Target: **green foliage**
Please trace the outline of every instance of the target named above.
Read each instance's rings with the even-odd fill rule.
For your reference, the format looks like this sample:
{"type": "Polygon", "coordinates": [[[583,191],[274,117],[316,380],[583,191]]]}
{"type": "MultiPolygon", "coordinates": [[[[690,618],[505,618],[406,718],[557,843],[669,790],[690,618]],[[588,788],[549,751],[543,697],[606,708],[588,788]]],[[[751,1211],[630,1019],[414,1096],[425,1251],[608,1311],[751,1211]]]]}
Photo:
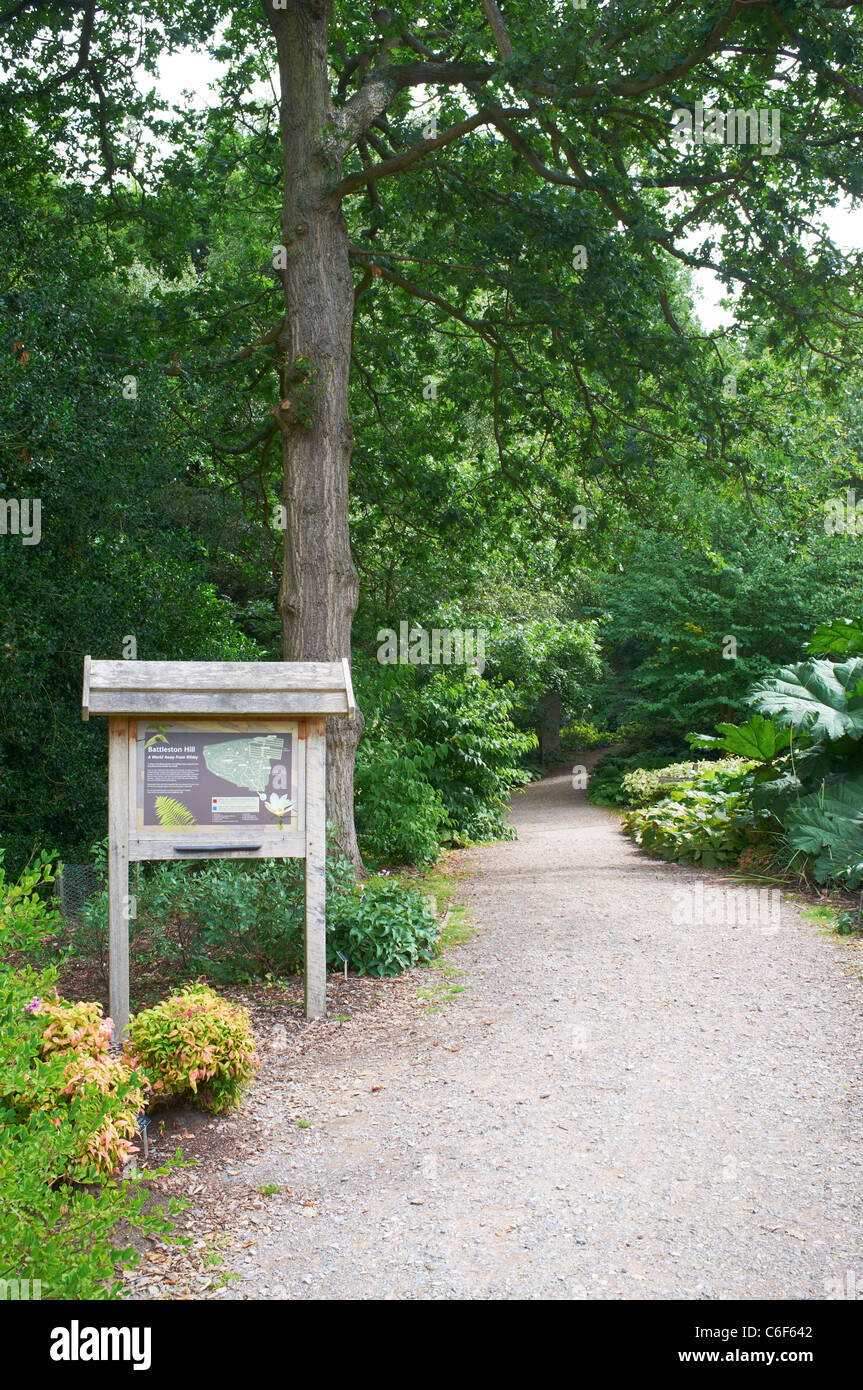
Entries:
{"type": "Polygon", "coordinates": [[[797,415],[801,437],[799,457],[786,462],[772,449],[764,451],[762,480],[767,492],[764,520],[758,523],[731,489],[711,489],[678,475],[662,508],[668,524],[645,523],[621,532],[616,548],[620,563],[597,586],[596,606],[603,615],[600,634],[614,671],[588,692],[594,708],[606,711],[610,726],[636,721],[674,734],[747,718],[746,699],[754,684],[800,655],[815,623],[831,616],[839,605],[857,603],[863,577],[863,551],[824,534],[820,499],[836,490],[842,470],[853,468],[840,427],[831,428],[828,409],[814,398],[797,415]],[[815,444],[823,432],[823,458],[819,461],[815,444]]]}
{"type": "Polygon", "coordinates": [[[42,1173],[46,1181],[68,1176],[84,1182],[111,1176],[128,1161],[138,1129],[137,1117],[143,1106],[142,1077],[134,1075],[127,1065],[108,1051],[111,1028],[110,1020],[102,1020],[99,1004],[71,1004],[52,991],[46,996],[24,997],[29,978],[12,972],[0,978],[0,1008],[2,1012],[2,1054],[0,1058],[0,1117],[4,1123],[47,1134],[53,1126],[59,1135],[56,1164],[42,1173]]]}
{"type": "Polygon", "coordinates": [[[420,741],[434,753],[427,776],[430,783],[441,795],[454,842],[461,843],[513,835],[502,818],[509,791],[529,780],[519,764],[520,757],[536,746],[535,734],[517,731],[512,722],[513,692],[510,684],[498,689],[471,673],[454,679],[438,673],[421,686],[416,728],[420,741]]]}
{"type": "Polygon", "coordinates": [[[516,729],[512,717],[514,695],[510,684],[498,688],[471,672],[427,670],[413,666],[368,668],[360,666],[356,679],[368,725],[357,757],[357,825],[363,850],[377,863],[429,863],[444,838],[458,844],[513,835],[502,816],[509,790],[530,780],[519,760],[536,745],[535,735],[516,729]]]}
{"type": "Polygon", "coordinates": [[[153,1184],[167,1169],[149,1171],[146,1186],[141,1178],[114,1179],[111,1172],[131,1154],[142,1102],[141,1082],[122,1061],[107,1054],[105,1028],[98,1005],[73,1005],[55,996],[52,972],[21,971],[0,975],[0,1278],[40,1280],[42,1299],[97,1299],[118,1298],[121,1289],[120,1266],[132,1266],[141,1258],[134,1239],[154,1232],[170,1240],[177,1205],[154,1202],[153,1184]]]}
{"type": "Polygon", "coordinates": [[[620,792],[622,800],[621,804],[634,808],[643,807],[679,794],[680,790],[707,785],[718,776],[733,772],[748,770],[752,766],[746,759],[727,758],[719,762],[681,762],[650,769],[646,768],[634,769],[626,773],[622,780],[620,792]]]}
{"type": "MultiPolygon", "coordinates": [[[[130,921],[130,944],[135,973],[143,972],[147,978],[181,979],[205,975],[222,985],[247,983],[256,978],[294,974],[302,970],[304,945],[304,868],[302,860],[223,860],[199,864],[175,863],[152,865],[136,889],[136,916],[130,921]]],[[[327,860],[327,922],[330,968],[342,969],[336,946],[347,956],[349,968],[359,973],[390,974],[427,957],[428,908],[422,896],[385,876],[357,884],[352,868],[331,837],[327,860]]],[[[104,890],[91,898],[81,911],[82,924],[74,940],[77,952],[99,957],[107,934],[107,894],[104,890]]]]}
{"type": "Polygon", "coordinates": [[[775,757],[790,746],[792,737],[791,729],[785,728],[779,729],[772,720],[765,719],[763,715],[755,714],[745,723],[740,725],[721,723],[716,726],[720,737],[689,734],[688,741],[692,747],[721,750],[756,762],[771,763],[775,757]]]}
{"type": "Polygon", "coordinates": [[[556,692],[561,698],[564,716],[573,715],[584,707],[587,689],[594,684],[603,671],[595,621],[576,621],[547,616],[518,621],[487,616],[476,621],[485,632],[486,661],[485,678],[496,687],[508,686],[512,694],[512,716],[520,728],[534,730],[541,719],[540,700],[549,692],[556,692]]]}
{"type": "Polygon", "coordinates": [[[847,736],[855,741],[863,735],[863,657],[837,664],[820,659],[781,668],[776,675],[756,685],[750,697],[752,703],[779,721],[809,735],[813,740],[834,741],[847,736]]]}
{"type": "MultiPolygon", "coordinates": [[[[747,700],[761,710],[741,726],[719,725],[720,738],[690,735],[695,746],[721,748],[747,755],[761,764],[752,779],[751,816],[753,828],[767,818],[784,827],[784,847],[777,852],[788,864],[801,855],[810,862],[815,880],[857,888],[863,880],[863,813],[859,810],[863,793],[863,657],[851,656],[838,664],[820,656],[783,668],[755,685],[747,700]]],[[[819,628],[808,645],[810,650],[848,653],[857,649],[857,622],[833,622],[819,628]]]]}
{"type": "Polygon", "coordinates": [[[382,732],[358,764],[355,775],[355,812],[364,855],[373,863],[423,865],[433,862],[439,852],[448,818],[441,791],[427,780],[427,774],[435,759],[432,748],[418,746],[412,750],[409,745],[392,745],[382,732]]]}
{"type": "Polygon", "coordinates": [[[808,652],[812,655],[827,654],[852,656],[863,655],[863,618],[856,617],[851,619],[842,619],[820,626],[813,635],[807,645],[808,652]]]}
{"type": "Polygon", "coordinates": [[[199,983],[139,1014],[130,1021],[128,1053],[130,1065],[147,1076],[153,1097],[180,1099],[216,1114],[235,1108],[257,1069],[255,1041],[247,1011],[216,994],[210,987],[199,983]]]}
{"type": "Polygon", "coordinates": [[[578,752],[605,746],[613,741],[613,736],[607,729],[601,728],[589,720],[571,720],[561,727],[560,736],[560,746],[562,751],[578,752]]]}
{"type": "Polygon", "coordinates": [[[349,967],[358,974],[380,977],[393,976],[418,965],[430,962],[438,952],[439,928],[429,902],[418,893],[385,878],[356,884],[337,900],[327,932],[328,967],[336,971],[342,963],[338,951],[347,957],[349,967]]]}
{"type": "Polygon", "coordinates": [[[858,888],[863,880],[863,777],[859,776],[828,786],[824,785],[815,793],[802,797],[786,811],[785,825],[788,842],[794,848],[814,857],[813,872],[818,882],[842,881],[849,889],[858,888]]]}
{"type": "Polygon", "coordinates": [[[55,881],[54,856],[41,851],[35,861],[25,866],[15,882],[7,879],[4,864],[4,850],[0,846],[0,956],[16,951],[37,951],[58,929],[61,920],[55,909],[47,904],[44,895],[55,881]]]}
{"type": "Polygon", "coordinates": [[[642,848],[665,859],[698,863],[707,868],[734,863],[755,837],[751,793],[751,777],[744,771],[717,771],[696,780],[694,784],[655,804],[630,810],[623,815],[624,828],[642,848]]]}
{"type": "Polygon", "coordinates": [[[658,748],[628,753],[609,753],[598,759],[591,772],[588,787],[588,798],[591,803],[602,806],[619,807],[628,805],[628,794],[624,789],[624,779],[631,773],[638,770],[663,768],[673,762],[676,750],[672,748],[658,748]]]}
{"type": "MultiPolygon", "coordinates": [[[[267,974],[292,973],[301,968],[303,952],[303,861],[221,859],[204,863],[158,863],[143,870],[134,886],[137,913],[130,921],[130,949],[135,979],[180,980],[205,974],[220,984],[243,983],[267,974]]],[[[73,939],[74,950],[91,958],[102,958],[107,937],[108,898],[106,885],[82,906],[73,939]]],[[[331,864],[328,873],[328,890],[333,889],[331,864]]]]}

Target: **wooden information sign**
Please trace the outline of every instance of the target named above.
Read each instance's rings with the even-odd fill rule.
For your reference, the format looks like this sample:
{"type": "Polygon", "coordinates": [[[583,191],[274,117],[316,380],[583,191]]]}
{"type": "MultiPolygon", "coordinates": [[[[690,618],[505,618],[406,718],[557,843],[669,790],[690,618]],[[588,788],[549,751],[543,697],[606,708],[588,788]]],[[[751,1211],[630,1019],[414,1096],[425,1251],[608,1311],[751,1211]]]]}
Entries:
{"type": "Polygon", "coordinates": [[[307,1017],[324,1017],[326,1006],[326,733],[326,715],[355,716],[349,662],[250,663],[93,661],[88,655],[84,661],[83,720],[96,713],[109,716],[109,940],[110,1008],[117,1039],[129,1021],[129,862],[148,860],[278,857],[305,858],[305,1004],[307,1017]]]}

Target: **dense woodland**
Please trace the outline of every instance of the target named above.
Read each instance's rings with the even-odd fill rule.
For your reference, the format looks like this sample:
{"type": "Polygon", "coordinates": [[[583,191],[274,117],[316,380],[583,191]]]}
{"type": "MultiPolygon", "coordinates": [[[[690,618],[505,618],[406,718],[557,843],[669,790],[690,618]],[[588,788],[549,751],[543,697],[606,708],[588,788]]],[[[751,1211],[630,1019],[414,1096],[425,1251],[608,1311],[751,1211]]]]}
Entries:
{"type": "MultiPolygon", "coordinates": [[[[586,750],[603,750],[589,784],[592,801],[623,810],[623,828],[650,854],[838,896],[863,884],[863,460],[861,255],[830,229],[859,222],[863,180],[863,6],[854,0],[711,0],[702,4],[632,0],[414,0],[389,8],[320,0],[0,0],[0,950],[0,1276],[44,1278],[46,1298],[122,1296],[117,1226],[169,1237],[172,1216],[128,1168],[143,1107],[175,1100],[219,1113],[235,1105],[255,1072],[255,1039],[245,1010],[211,986],[287,988],[303,964],[300,861],[181,862],[136,870],[131,965],[136,1013],[122,1053],[111,1052],[105,997],[106,721],[81,722],[82,659],[351,660],[361,719],[329,723],[327,962],[331,971],[388,976],[440,957],[442,923],[423,886],[443,850],[509,837],[508,796],[567,756],[580,792],[586,750]],[[166,56],[208,57],[214,86],[167,98],[160,80],[166,56]],[[92,866],[89,897],[62,917],[50,896],[59,864],[92,866]],[[472,642],[473,662],[435,662],[433,635],[472,642]],[[726,299],[720,326],[699,299],[713,275],[726,299]],[[719,139],[706,138],[705,114],[719,112],[719,139]]],[[[860,912],[846,911],[838,929],[859,933],[860,912]]]]}
{"type": "MultiPolygon", "coordinates": [[[[482,6],[410,6],[418,15],[335,11],[330,28],[335,101],[346,104],[384,55],[418,69],[346,154],[344,212],[355,294],[350,381],[350,539],[360,583],[350,648],[365,726],[357,767],[359,842],[375,862],[424,858],[434,843],[493,832],[501,798],[531,760],[542,695],[558,691],[565,722],[681,744],[686,734],[741,715],[753,680],[802,655],[814,626],[859,610],[861,565],[857,532],[825,529],[825,506],[860,484],[859,254],[842,257],[818,218],[828,204],[860,192],[859,94],[836,74],[859,44],[855,6],[814,5],[783,7],[735,7],[736,39],[708,67],[617,97],[613,74],[665,66],[715,28],[718,11],[644,20],[641,5],[619,5],[599,22],[564,8],[545,37],[535,7],[506,6],[515,52],[496,53],[482,6]],[[782,157],[706,148],[675,154],[658,127],[676,101],[713,91],[759,105],[780,52],[793,77],[782,112],[782,157]],[[483,679],[452,669],[378,663],[379,631],[402,624],[486,632],[483,679]],[[527,122],[481,125],[438,149],[416,150],[508,84],[527,93],[527,122]],[[734,298],[735,324],[707,334],[693,306],[693,269],[716,265],[734,298]],[[610,85],[572,101],[531,95],[550,63],[570,83],[602,53],[610,85]],[[364,171],[407,150],[406,172],[365,180],[364,171]],[[412,22],[464,63],[436,63],[412,22]]],[[[40,544],[2,543],[2,827],[9,868],[43,848],[84,863],[105,829],[104,728],[79,721],[82,655],[151,658],[276,658],[292,649],[279,614],[284,591],[285,394],[295,415],[316,411],[314,385],[286,367],[280,344],[283,159],[265,14],[254,7],[151,10],[140,28],[107,6],[90,26],[86,61],[71,63],[64,7],[30,3],[9,10],[0,181],[5,342],[0,369],[4,496],[42,499],[40,544]],[[149,78],[166,46],[209,41],[225,67],[218,98],[206,108],[165,109],[149,78]]]]}

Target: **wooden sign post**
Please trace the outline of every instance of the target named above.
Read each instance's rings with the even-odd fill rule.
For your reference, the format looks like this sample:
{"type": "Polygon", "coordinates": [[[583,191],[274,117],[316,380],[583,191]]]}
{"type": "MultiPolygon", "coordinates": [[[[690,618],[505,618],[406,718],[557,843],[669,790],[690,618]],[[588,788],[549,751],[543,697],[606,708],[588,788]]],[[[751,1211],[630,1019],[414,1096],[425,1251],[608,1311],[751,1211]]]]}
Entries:
{"type": "Polygon", "coordinates": [[[307,1018],[324,1017],[326,1006],[326,715],[355,715],[349,662],[251,663],[92,661],[88,655],[84,661],[83,719],[94,713],[109,716],[109,941],[110,1009],[116,1040],[129,1022],[129,922],[136,906],[129,896],[129,861],[221,858],[300,857],[305,859],[305,1007],[307,1018]]]}

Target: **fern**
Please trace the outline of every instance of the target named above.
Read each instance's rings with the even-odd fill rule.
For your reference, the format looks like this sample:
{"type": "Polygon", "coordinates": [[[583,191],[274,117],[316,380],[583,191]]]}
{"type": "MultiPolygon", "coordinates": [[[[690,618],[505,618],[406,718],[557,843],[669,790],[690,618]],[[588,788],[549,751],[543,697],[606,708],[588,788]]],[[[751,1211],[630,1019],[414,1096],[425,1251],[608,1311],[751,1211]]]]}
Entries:
{"type": "Polygon", "coordinates": [[[187,807],[171,797],[157,796],[155,800],[156,815],[161,826],[170,827],[196,824],[195,818],[187,807]]]}

